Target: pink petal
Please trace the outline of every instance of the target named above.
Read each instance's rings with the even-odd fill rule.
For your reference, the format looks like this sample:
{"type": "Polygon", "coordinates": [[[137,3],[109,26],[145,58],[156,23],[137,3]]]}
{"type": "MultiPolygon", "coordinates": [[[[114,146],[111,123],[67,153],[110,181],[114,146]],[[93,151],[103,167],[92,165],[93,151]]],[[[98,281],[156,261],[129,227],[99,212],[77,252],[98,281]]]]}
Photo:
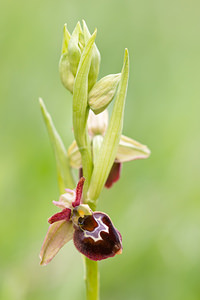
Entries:
{"type": "Polygon", "coordinates": [[[71,214],[71,209],[67,208],[63,209],[62,211],[55,214],[51,217],[48,220],[49,223],[51,224],[58,221],[64,220],[69,221],[71,214]]]}
{"type": "Polygon", "coordinates": [[[74,230],[73,227],[72,222],[68,222],[64,220],[65,221],[61,221],[51,224],[53,225],[50,225],[47,233],[42,246],[39,257],[40,257],[40,263],[41,265],[45,265],[49,263],[63,246],[69,241],[72,239],[74,230]]]}
{"type": "Polygon", "coordinates": [[[80,205],[82,195],[83,187],[85,179],[84,177],[81,177],[77,185],[76,190],[76,197],[74,202],[72,202],[72,206],[75,207],[79,205],[80,205]]]}

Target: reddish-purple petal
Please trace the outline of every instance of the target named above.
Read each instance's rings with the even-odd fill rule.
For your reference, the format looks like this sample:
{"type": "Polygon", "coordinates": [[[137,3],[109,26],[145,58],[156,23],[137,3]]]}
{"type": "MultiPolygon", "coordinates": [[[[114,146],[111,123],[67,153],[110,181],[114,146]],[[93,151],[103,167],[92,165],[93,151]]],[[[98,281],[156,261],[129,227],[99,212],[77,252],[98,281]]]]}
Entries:
{"type": "Polygon", "coordinates": [[[93,215],[84,216],[83,218],[79,218],[79,222],[77,226],[74,226],[75,229],[73,239],[74,239],[74,243],[78,251],[85,255],[90,259],[95,261],[105,259],[109,257],[112,257],[122,252],[122,242],[121,235],[118,231],[113,225],[109,217],[105,214],[101,212],[94,212],[93,215]]]}
{"type": "Polygon", "coordinates": [[[106,188],[110,188],[113,184],[119,180],[120,176],[120,175],[122,164],[117,162],[114,162],[114,163],[112,167],[106,182],[105,185],[106,188]]]}
{"type": "Polygon", "coordinates": [[[82,195],[83,187],[85,179],[84,177],[81,177],[77,185],[76,190],[76,197],[74,202],[72,202],[72,206],[75,207],[79,205],[80,205],[82,195]]]}
{"type": "Polygon", "coordinates": [[[71,209],[67,208],[64,209],[60,212],[55,214],[51,217],[48,220],[48,221],[50,224],[63,220],[69,221],[71,214],[71,209]]]}

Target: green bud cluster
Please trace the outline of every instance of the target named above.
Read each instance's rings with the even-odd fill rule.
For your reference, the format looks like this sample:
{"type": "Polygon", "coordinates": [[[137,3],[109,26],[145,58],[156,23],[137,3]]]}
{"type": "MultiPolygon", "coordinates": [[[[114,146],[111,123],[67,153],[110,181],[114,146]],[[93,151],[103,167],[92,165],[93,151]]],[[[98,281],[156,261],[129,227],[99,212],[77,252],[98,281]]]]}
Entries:
{"type": "MultiPolygon", "coordinates": [[[[74,83],[78,68],[81,56],[87,43],[91,36],[89,31],[85,22],[83,20],[83,27],[82,29],[79,21],[76,26],[71,36],[65,23],[64,27],[63,36],[63,41],[60,61],[59,64],[59,69],[61,80],[66,89],[73,93],[74,83]]],[[[94,43],[92,51],[92,55],[89,74],[88,75],[88,90],[90,91],[93,86],[97,80],[99,72],[100,60],[100,54],[98,49],[94,43]]]]}

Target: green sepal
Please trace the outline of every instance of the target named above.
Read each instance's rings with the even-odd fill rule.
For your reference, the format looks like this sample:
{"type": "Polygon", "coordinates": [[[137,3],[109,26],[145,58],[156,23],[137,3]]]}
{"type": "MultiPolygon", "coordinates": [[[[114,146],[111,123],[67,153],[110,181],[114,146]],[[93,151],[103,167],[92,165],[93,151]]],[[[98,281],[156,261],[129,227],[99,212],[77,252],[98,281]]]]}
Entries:
{"type": "Polygon", "coordinates": [[[124,107],[125,103],[127,88],[128,84],[129,68],[129,62],[128,51],[126,48],[124,58],[124,62],[121,74],[121,78],[114,105],[111,117],[108,128],[103,141],[102,146],[99,152],[98,158],[94,166],[89,188],[87,196],[88,202],[93,201],[95,202],[98,198],[101,192],[108,177],[111,168],[114,162],[117,152],[121,135],[123,124],[124,107]]]}
{"type": "Polygon", "coordinates": [[[63,40],[61,54],[69,52],[68,51],[68,47],[69,41],[71,37],[71,36],[67,28],[67,24],[64,24],[63,35],[63,40]]]}
{"type": "Polygon", "coordinates": [[[140,143],[130,138],[123,135],[122,135],[120,139],[118,150],[116,155],[115,162],[119,162],[121,163],[125,162],[139,159],[143,159],[148,158],[151,152],[147,146],[140,143]]]}
{"type": "Polygon", "coordinates": [[[52,144],[56,160],[57,171],[58,177],[58,181],[60,192],[60,193],[64,193],[66,188],[74,188],[75,184],[71,171],[67,154],[67,152],[63,143],[54,125],[51,117],[46,108],[42,99],[40,97],[39,102],[44,120],[48,131],[51,143],[52,144]]]}
{"type": "Polygon", "coordinates": [[[73,235],[74,231],[72,222],[68,222],[61,220],[63,221],[56,222],[50,225],[44,241],[41,249],[39,257],[40,257],[40,265],[47,265],[55,256],[62,247],[73,238],[73,235]]]}

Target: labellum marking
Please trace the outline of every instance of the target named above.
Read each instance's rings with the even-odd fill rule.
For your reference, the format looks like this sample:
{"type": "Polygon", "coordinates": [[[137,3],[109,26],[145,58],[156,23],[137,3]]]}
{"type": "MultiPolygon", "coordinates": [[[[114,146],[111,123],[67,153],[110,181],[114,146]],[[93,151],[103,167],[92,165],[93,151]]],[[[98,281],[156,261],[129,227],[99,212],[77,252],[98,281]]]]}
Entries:
{"type": "Polygon", "coordinates": [[[109,227],[105,224],[103,222],[101,217],[97,218],[95,218],[96,223],[97,221],[98,226],[93,229],[95,230],[91,231],[84,230],[84,236],[87,238],[91,238],[95,241],[94,242],[100,241],[98,240],[103,240],[101,236],[101,232],[104,232],[109,233],[109,227]]]}

